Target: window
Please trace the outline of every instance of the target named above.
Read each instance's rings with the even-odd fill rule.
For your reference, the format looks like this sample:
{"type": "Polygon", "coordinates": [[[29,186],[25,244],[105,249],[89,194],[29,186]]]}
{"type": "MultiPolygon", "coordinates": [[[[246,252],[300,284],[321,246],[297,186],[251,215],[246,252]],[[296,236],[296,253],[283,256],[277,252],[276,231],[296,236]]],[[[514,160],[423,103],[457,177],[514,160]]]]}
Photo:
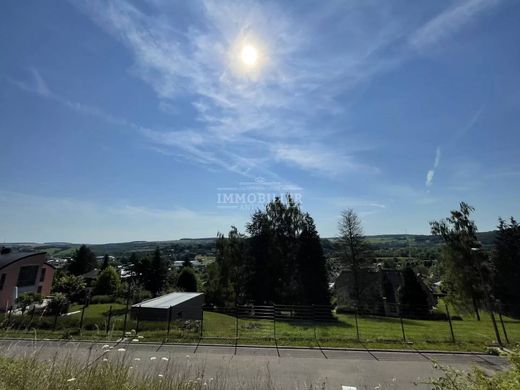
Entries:
{"type": "Polygon", "coordinates": [[[0,277],[0,290],[2,290],[5,283],[6,275],[4,272],[0,277]]]}
{"type": "Polygon", "coordinates": [[[44,282],[46,273],[46,268],[42,268],[40,276],[40,282],[44,282]]]}
{"type": "Polygon", "coordinates": [[[20,268],[20,270],[18,278],[17,286],[20,287],[30,286],[35,284],[37,275],[39,268],[40,267],[36,265],[34,266],[25,266],[20,268]]]}
{"type": "Polygon", "coordinates": [[[37,290],[37,293],[40,294],[41,294],[42,290],[42,286],[39,286],[37,290]]]}

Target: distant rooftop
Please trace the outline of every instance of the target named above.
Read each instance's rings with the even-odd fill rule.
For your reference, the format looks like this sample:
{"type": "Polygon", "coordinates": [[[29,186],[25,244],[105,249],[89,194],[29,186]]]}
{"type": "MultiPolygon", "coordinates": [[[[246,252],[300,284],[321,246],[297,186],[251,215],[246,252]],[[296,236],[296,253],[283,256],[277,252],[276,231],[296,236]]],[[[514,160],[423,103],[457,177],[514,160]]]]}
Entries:
{"type": "Polygon", "coordinates": [[[203,295],[202,293],[180,292],[175,292],[173,293],[167,294],[156,298],[144,301],[140,303],[134,304],[133,307],[163,308],[167,309],[172,306],[175,306],[198,296],[203,295]]]}

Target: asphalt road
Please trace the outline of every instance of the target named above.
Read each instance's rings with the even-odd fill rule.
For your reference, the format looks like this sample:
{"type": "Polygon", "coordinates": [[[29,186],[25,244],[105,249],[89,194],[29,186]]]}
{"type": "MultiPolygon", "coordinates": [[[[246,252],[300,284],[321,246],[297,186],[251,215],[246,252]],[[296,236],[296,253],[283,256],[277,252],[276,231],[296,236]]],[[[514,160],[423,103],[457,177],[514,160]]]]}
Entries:
{"type": "Polygon", "coordinates": [[[0,354],[20,356],[38,351],[37,356],[42,359],[68,358],[72,357],[81,361],[92,361],[123,356],[133,368],[148,373],[153,372],[159,374],[166,364],[179,364],[189,368],[192,375],[197,376],[203,369],[205,378],[225,374],[229,379],[229,388],[241,388],[240,383],[263,382],[270,380],[280,389],[308,388],[310,384],[320,389],[372,389],[376,388],[387,389],[427,389],[431,387],[421,382],[416,386],[413,382],[420,382],[439,374],[433,367],[433,361],[463,369],[476,365],[488,370],[498,370],[507,367],[507,359],[489,355],[422,352],[400,352],[357,350],[242,347],[202,345],[169,345],[138,343],[97,343],[54,341],[15,341],[1,340],[0,345],[0,354]],[[103,352],[110,348],[109,354],[103,352]]]}

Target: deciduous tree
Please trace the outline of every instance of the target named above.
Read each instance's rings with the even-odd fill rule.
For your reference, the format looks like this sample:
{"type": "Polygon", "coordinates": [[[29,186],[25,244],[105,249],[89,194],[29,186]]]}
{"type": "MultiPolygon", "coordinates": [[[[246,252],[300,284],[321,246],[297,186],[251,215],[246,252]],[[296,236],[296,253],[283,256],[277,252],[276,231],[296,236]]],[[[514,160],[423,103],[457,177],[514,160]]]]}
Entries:
{"type": "Polygon", "coordinates": [[[177,283],[177,287],[183,291],[188,292],[197,292],[197,279],[195,274],[192,268],[188,267],[184,267],[181,271],[179,275],[177,283]]]}
{"type": "Polygon", "coordinates": [[[106,269],[109,265],[110,263],[108,254],[105,254],[103,258],[103,261],[101,266],[101,270],[102,270],[106,269]]]}
{"type": "Polygon", "coordinates": [[[370,263],[369,248],[364,236],[361,221],[353,209],[343,211],[339,224],[341,254],[340,258],[342,259],[343,263],[352,274],[353,286],[353,294],[357,305],[359,305],[364,288],[371,286],[362,286],[360,273],[363,266],[370,263]]]}
{"type": "Polygon", "coordinates": [[[94,293],[98,295],[113,295],[117,293],[121,283],[120,281],[120,277],[115,268],[111,266],[109,266],[101,272],[98,276],[94,290],[94,293]]]}
{"type": "Polygon", "coordinates": [[[520,227],[517,221],[512,216],[509,223],[499,218],[498,230],[495,242],[495,250],[492,258],[494,269],[494,291],[497,298],[500,299],[507,314],[520,318],[520,288],[519,284],[520,278],[520,227]]]}
{"type": "Polygon", "coordinates": [[[85,245],[81,245],[76,251],[71,261],[68,266],[68,271],[74,275],[81,275],[86,273],[96,268],[97,266],[97,260],[95,254],[85,245]]]}
{"type": "Polygon", "coordinates": [[[482,250],[481,245],[476,236],[477,228],[470,215],[474,208],[462,201],[459,210],[452,210],[450,216],[442,220],[430,222],[432,234],[441,237],[445,244],[440,264],[443,285],[448,294],[448,299],[460,306],[472,305],[478,320],[480,318],[479,309],[479,302],[489,290],[489,266],[486,254],[482,250]]]}

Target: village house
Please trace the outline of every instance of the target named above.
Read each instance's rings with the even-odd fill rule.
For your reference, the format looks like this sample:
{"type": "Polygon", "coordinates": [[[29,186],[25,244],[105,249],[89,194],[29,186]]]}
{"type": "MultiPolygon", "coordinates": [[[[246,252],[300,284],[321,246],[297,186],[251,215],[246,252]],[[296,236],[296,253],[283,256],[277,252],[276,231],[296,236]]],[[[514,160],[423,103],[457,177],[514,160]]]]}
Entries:
{"type": "Polygon", "coordinates": [[[46,252],[13,252],[8,248],[2,248],[0,254],[0,311],[6,311],[13,307],[17,298],[22,294],[31,292],[40,294],[44,297],[50,295],[55,268],[46,262],[46,252]]]}
{"type": "MultiPolygon", "coordinates": [[[[337,298],[337,305],[341,310],[348,311],[355,311],[357,305],[357,310],[361,313],[394,317],[399,315],[399,288],[404,285],[403,270],[387,269],[381,267],[371,266],[361,268],[358,275],[359,292],[360,302],[356,305],[354,286],[354,276],[351,270],[347,269],[343,270],[337,278],[334,287],[337,298]]],[[[429,307],[433,307],[436,301],[432,292],[424,283],[420,278],[416,276],[419,285],[426,295],[429,307]]]]}

